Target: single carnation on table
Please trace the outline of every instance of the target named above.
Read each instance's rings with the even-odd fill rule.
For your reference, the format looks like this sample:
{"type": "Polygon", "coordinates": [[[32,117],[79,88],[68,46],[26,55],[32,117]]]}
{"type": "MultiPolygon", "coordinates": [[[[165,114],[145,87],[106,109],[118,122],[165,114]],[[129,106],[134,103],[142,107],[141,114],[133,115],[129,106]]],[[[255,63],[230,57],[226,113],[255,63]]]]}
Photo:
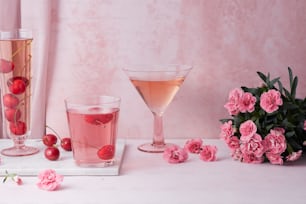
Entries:
{"type": "Polygon", "coordinates": [[[236,88],[230,91],[228,101],[224,106],[232,118],[219,120],[222,121],[220,137],[224,140],[231,151],[231,156],[236,160],[247,163],[261,163],[268,161],[272,164],[276,164],[281,165],[285,162],[299,160],[305,151],[306,137],[306,98],[302,99],[296,98],[296,90],[298,83],[298,77],[292,75],[292,70],[288,68],[289,75],[290,89],[285,89],[279,78],[270,79],[270,74],[266,75],[260,72],[257,73],[264,83],[261,87],[251,88],[246,87],[236,88]]]}

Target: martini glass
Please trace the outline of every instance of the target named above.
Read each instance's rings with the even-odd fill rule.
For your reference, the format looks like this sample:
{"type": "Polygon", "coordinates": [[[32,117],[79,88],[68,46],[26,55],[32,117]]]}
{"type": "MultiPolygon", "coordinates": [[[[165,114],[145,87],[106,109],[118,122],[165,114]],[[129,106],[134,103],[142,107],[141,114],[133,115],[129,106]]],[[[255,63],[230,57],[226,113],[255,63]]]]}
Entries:
{"type": "Polygon", "coordinates": [[[139,146],[138,147],[139,150],[145,152],[156,153],[163,152],[167,146],[172,144],[165,143],[163,127],[163,116],[168,106],[171,102],[183,83],[188,74],[192,68],[192,66],[184,65],[138,65],[127,68],[122,69],[127,75],[134,86],[152,113],[153,113],[154,119],[153,139],[152,143],[146,143],[139,146]]]}

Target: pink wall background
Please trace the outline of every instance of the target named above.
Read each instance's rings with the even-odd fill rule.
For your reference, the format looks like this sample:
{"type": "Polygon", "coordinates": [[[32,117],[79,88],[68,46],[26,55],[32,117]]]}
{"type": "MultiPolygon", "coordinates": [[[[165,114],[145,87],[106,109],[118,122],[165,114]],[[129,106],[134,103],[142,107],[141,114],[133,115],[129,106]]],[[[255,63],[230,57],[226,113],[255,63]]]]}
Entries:
{"type": "MultiPolygon", "coordinates": [[[[259,1],[253,0],[206,0],[200,1],[184,0],[71,0],[49,2],[51,10],[49,33],[50,47],[48,52],[47,79],[47,96],[46,123],[51,126],[63,135],[69,135],[65,112],[64,97],[84,92],[99,94],[110,94],[122,97],[119,133],[119,137],[130,138],[151,138],[153,117],[121,69],[128,63],[148,62],[157,63],[179,63],[192,64],[194,68],[165,114],[165,138],[186,138],[190,137],[217,138],[219,134],[220,118],[229,117],[223,106],[231,89],[242,86],[256,86],[261,83],[255,71],[269,72],[275,77],[280,76],[287,86],[287,69],[289,65],[300,79],[298,93],[300,97],[306,97],[306,37],[306,0],[281,0],[259,1]]],[[[39,17],[34,18],[36,0],[24,8],[24,23],[30,26],[32,22],[41,21],[39,17]]],[[[34,54],[39,55],[37,49],[34,54]]]]}

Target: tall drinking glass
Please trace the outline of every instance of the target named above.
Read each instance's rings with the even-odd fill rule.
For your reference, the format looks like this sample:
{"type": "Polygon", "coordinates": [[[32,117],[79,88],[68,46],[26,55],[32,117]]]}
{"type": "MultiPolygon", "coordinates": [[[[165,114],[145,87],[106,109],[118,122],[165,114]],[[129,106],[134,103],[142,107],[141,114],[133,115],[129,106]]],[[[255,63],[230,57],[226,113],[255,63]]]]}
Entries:
{"type": "Polygon", "coordinates": [[[141,151],[154,153],[163,152],[166,147],[171,144],[165,143],[163,127],[163,115],[169,105],[180,88],[188,74],[192,68],[192,66],[186,65],[137,65],[130,67],[123,69],[138,92],[146,104],[153,114],[154,119],[153,142],[140,145],[138,148],[141,151]]]}
{"type": "Polygon", "coordinates": [[[0,31],[0,74],[1,100],[2,98],[1,108],[3,124],[3,133],[9,136],[12,140],[14,145],[1,151],[2,154],[8,156],[22,156],[36,154],[39,150],[34,147],[26,146],[25,142],[31,132],[30,122],[31,94],[31,60],[32,56],[31,54],[32,32],[28,30],[20,29],[19,30],[9,31],[0,31]]]}

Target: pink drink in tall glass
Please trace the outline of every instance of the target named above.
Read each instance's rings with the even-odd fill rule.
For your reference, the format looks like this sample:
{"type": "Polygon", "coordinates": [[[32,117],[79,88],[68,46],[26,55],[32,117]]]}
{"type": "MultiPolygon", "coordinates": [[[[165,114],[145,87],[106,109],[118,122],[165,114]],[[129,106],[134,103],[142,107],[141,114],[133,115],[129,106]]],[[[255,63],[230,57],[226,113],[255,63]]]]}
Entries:
{"type": "Polygon", "coordinates": [[[39,148],[25,145],[27,138],[31,136],[31,111],[32,85],[32,74],[31,63],[32,59],[31,48],[33,38],[31,30],[17,29],[19,30],[5,31],[0,31],[0,86],[2,103],[0,104],[1,108],[3,135],[8,136],[14,142],[14,146],[1,150],[1,153],[6,156],[22,156],[31,155],[39,152],[39,148]]]}

